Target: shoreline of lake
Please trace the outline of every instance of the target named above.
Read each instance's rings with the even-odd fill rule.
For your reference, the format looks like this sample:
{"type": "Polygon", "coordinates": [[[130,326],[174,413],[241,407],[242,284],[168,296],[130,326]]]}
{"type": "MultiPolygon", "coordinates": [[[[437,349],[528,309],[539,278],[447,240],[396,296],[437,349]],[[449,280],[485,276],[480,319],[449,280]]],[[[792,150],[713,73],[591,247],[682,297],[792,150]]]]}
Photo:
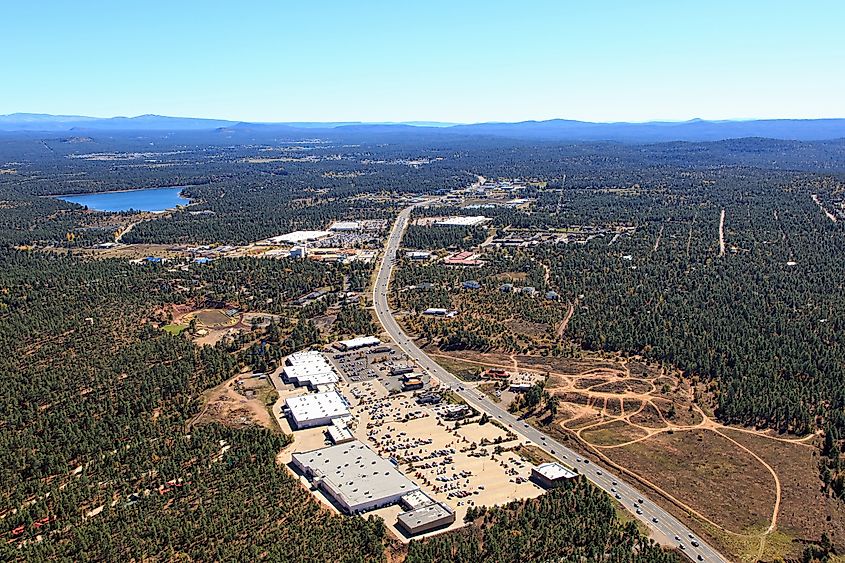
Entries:
{"type": "Polygon", "coordinates": [[[165,187],[116,190],[76,194],[65,194],[48,196],[67,202],[83,206],[93,211],[110,213],[123,212],[131,210],[144,212],[159,213],[175,209],[181,206],[191,205],[191,199],[181,194],[186,186],[172,186],[165,187]]]}

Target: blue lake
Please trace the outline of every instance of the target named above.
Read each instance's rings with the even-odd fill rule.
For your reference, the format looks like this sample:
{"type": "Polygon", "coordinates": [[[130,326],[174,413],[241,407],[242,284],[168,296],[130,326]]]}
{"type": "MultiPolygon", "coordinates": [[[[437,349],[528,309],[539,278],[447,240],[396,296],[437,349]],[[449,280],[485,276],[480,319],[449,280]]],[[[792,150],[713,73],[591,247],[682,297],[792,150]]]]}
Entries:
{"type": "Polygon", "coordinates": [[[132,210],[155,212],[171,209],[179,205],[188,204],[190,200],[180,195],[182,187],[144,189],[114,192],[104,192],[88,194],[62,195],[56,197],[62,200],[79,204],[98,211],[114,212],[132,210]]]}

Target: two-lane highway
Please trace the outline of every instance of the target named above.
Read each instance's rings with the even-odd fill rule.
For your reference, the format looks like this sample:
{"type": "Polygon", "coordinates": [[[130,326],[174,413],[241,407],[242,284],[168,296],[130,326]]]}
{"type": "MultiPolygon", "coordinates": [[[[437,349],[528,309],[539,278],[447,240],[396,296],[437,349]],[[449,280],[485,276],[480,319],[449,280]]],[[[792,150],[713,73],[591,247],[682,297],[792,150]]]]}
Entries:
{"type": "Polygon", "coordinates": [[[678,547],[691,559],[701,561],[727,561],[717,551],[697,537],[676,518],[653,502],[627,482],[594,464],[534,427],[515,417],[475,390],[466,388],[462,382],[439,365],[420,349],[401,329],[390,310],[387,295],[393,267],[396,261],[397,252],[414,205],[403,210],[399,215],[388,238],[379,267],[373,292],[373,302],[379,320],[392,339],[423,368],[445,385],[449,387],[474,408],[496,419],[516,433],[577,470],[593,483],[615,498],[652,531],[654,537],[661,543],[678,547]]]}

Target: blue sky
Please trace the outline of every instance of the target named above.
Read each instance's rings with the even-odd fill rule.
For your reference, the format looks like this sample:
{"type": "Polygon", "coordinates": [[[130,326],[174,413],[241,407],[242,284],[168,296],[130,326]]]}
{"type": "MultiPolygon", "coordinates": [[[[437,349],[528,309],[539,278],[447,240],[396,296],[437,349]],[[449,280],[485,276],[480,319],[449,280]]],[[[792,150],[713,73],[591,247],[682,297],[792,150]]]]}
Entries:
{"type": "Polygon", "coordinates": [[[0,55],[4,80],[0,90],[0,113],[35,112],[106,116],[150,113],[266,121],[356,120],[377,121],[430,120],[465,122],[563,118],[603,121],[805,117],[845,117],[845,3],[841,0],[711,0],[545,1],[397,0],[229,2],[175,0],[122,2],[3,0],[0,22],[0,55]]]}

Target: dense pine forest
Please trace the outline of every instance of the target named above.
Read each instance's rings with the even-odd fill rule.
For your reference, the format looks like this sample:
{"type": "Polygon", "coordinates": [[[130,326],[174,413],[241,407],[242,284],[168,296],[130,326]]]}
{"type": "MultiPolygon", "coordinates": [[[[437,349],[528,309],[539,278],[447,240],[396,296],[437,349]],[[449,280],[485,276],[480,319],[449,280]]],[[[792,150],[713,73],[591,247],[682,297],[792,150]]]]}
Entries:
{"type": "Polygon", "coordinates": [[[666,563],[680,561],[680,557],[661,548],[642,536],[633,522],[620,522],[610,498],[581,479],[564,487],[553,490],[536,499],[511,503],[502,507],[471,509],[467,515],[470,525],[460,530],[410,543],[407,563],[420,563],[432,561],[475,562],[512,560],[515,553],[524,561],[568,561],[641,562],[666,563]]]}

